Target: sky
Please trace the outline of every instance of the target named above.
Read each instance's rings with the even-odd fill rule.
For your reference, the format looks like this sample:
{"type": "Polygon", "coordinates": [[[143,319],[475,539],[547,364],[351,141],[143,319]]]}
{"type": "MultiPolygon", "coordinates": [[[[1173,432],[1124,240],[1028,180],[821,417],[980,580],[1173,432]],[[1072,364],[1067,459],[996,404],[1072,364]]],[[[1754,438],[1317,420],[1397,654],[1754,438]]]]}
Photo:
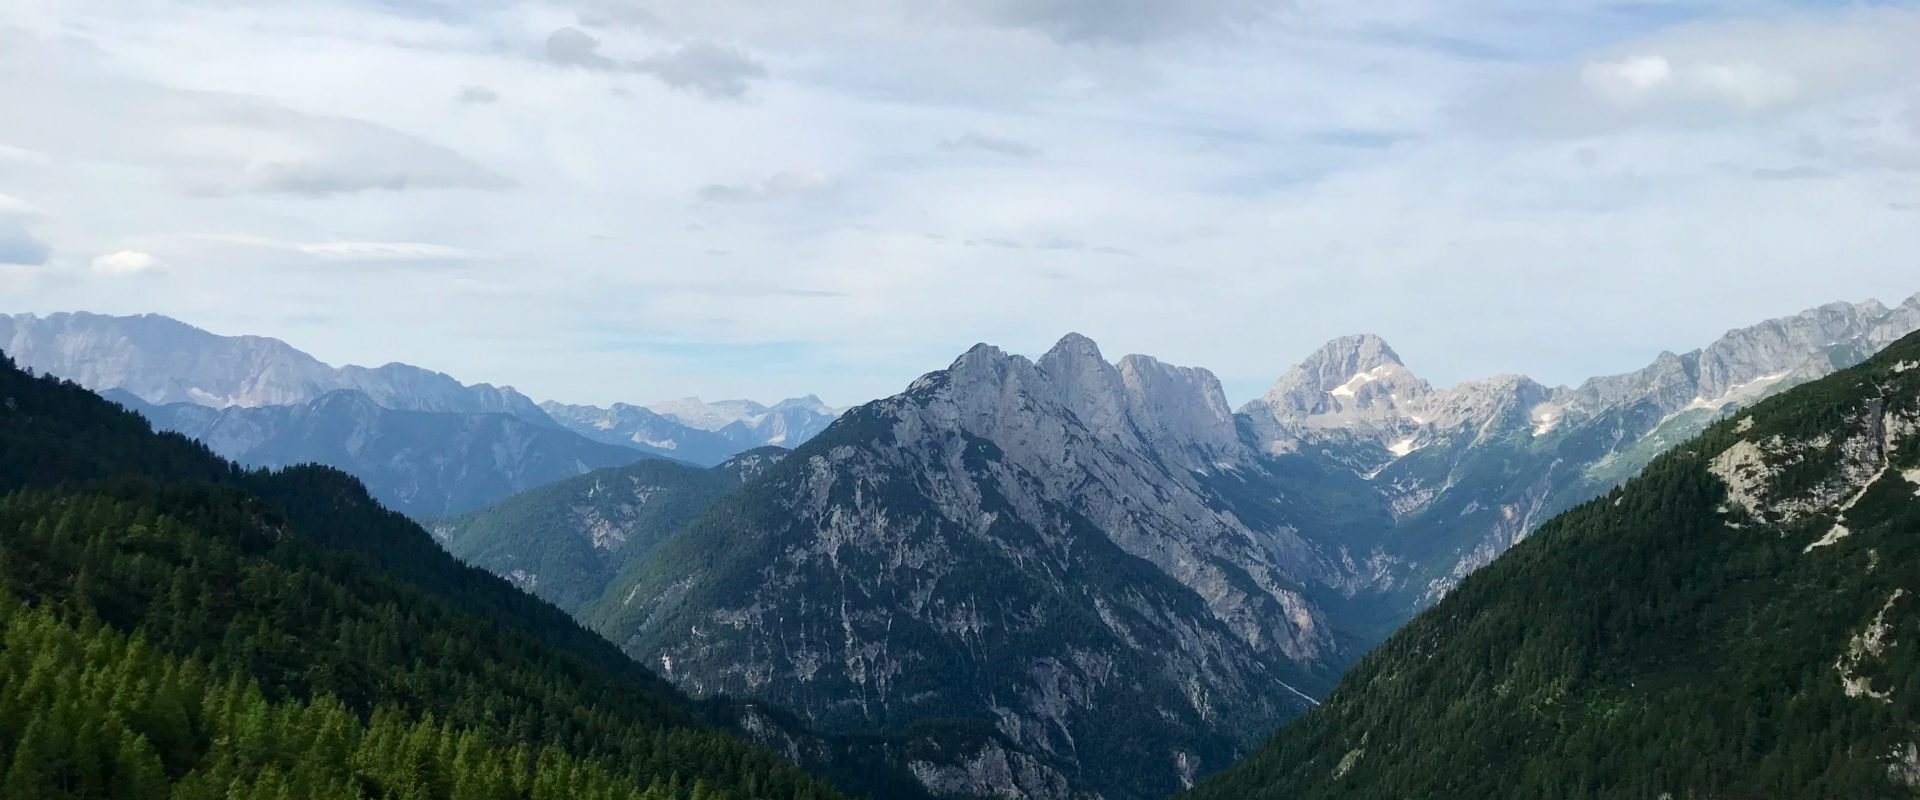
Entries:
{"type": "Polygon", "coordinates": [[[982,340],[1032,355],[1071,330],[1097,339],[1110,359],[1131,351],[1214,370],[1237,405],[1328,339],[1362,331],[1386,336],[1415,372],[1438,384],[1515,371],[1555,384],[1642,367],[1660,351],[1701,347],[1725,330],[1834,300],[1898,302],[1920,290],[1920,35],[1917,3],[1426,0],[553,0],[7,0],[0,24],[0,312],[163,313],[220,333],[274,335],[333,363],[407,362],[568,402],[816,395],[841,406],[891,394],[982,340]]]}

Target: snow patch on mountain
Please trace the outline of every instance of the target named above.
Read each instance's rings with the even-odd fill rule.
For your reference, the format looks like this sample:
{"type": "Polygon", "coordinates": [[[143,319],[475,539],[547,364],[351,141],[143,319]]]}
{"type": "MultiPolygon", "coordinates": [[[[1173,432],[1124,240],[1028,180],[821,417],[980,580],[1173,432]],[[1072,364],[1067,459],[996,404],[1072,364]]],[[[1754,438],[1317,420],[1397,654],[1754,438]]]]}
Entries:
{"type": "Polygon", "coordinates": [[[1351,398],[1356,397],[1356,388],[1364,384],[1383,378],[1392,371],[1394,365],[1384,364],[1362,372],[1356,373],[1344,383],[1328,391],[1329,394],[1339,397],[1351,398]]]}
{"type": "Polygon", "coordinates": [[[1542,403],[1533,407],[1529,413],[1529,418],[1532,423],[1531,435],[1535,438],[1546,435],[1556,429],[1565,418],[1565,410],[1559,406],[1551,403],[1542,403]]]}
{"type": "Polygon", "coordinates": [[[1789,376],[1792,370],[1785,370],[1756,378],[1732,387],[1720,395],[1710,400],[1697,396],[1682,409],[1682,411],[1701,409],[1718,410],[1729,404],[1749,402],[1761,396],[1770,388],[1789,376]]]}

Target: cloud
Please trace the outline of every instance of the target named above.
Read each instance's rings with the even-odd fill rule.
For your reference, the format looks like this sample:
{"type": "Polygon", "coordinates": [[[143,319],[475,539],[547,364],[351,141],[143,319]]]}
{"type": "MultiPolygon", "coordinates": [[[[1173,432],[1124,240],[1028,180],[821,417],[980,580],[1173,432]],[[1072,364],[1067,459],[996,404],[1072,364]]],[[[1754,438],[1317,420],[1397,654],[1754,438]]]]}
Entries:
{"type": "Polygon", "coordinates": [[[134,250],[120,250],[95,257],[91,262],[92,270],[101,274],[119,276],[149,272],[157,268],[158,263],[154,256],[146,252],[134,250]]]}
{"type": "Polygon", "coordinates": [[[1834,173],[1830,170],[1803,165],[1783,168],[1754,168],[1750,173],[1755,179],[1781,181],[1822,179],[1832,177],[1834,173]]]}
{"type": "Polygon", "coordinates": [[[751,82],[767,77],[766,68],[739,48],[705,40],[694,40],[631,62],[617,60],[602,53],[600,39],[575,27],[562,27],[550,33],[545,42],[545,60],[557,65],[607,71],[627,71],[652,76],[671,88],[695,92],[717,99],[739,99],[749,91],[751,82]]]}
{"type": "Polygon", "coordinates": [[[48,263],[53,253],[51,246],[36,237],[23,227],[12,225],[0,220],[0,264],[20,266],[42,266],[48,263]]]}
{"type": "Polygon", "coordinates": [[[1122,248],[1092,245],[1082,240],[1070,237],[1051,235],[1024,239],[1004,237],[986,237],[965,240],[964,245],[970,247],[989,247],[1009,250],[1067,252],[1112,255],[1133,255],[1122,248]]]}
{"type": "Polygon", "coordinates": [[[1677,69],[1668,58],[1658,55],[1640,55],[1617,60],[1588,63],[1582,70],[1582,82],[1603,99],[1620,105],[1637,105],[1659,100],[1670,100],[1689,103],[1719,103],[1750,111],[1762,110],[1794,101],[1801,90],[1796,78],[1786,70],[1770,68],[1751,61],[1720,62],[1698,61],[1683,64],[1677,69]]]}
{"type": "Polygon", "coordinates": [[[701,200],[712,202],[758,202],[817,193],[830,189],[834,184],[832,177],[824,173],[816,171],[784,171],[757,182],[738,184],[710,184],[699,190],[698,196],[701,200]]]}
{"type": "Polygon", "coordinates": [[[399,192],[414,189],[463,189],[502,190],[515,185],[512,181],[456,158],[408,163],[377,152],[362,152],[334,158],[251,164],[236,181],[206,190],[212,194],[282,194],[315,197],[373,191],[399,192]]]}
{"type": "Polygon", "coordinates": [[[568,26],[559,28],[550,33],[545,42],[544,49],[546,60],[557,65],[603,70],[613,70],[621,68],[619,63],[599,52],[600,42],[598,38],[575,27],[568,26]]]}
{"type": "Polygon", "coordinates": [[[591,27],[659,28],[663,26],[663,20],[654,13],[618,0],[585,0],[580,4],[584,7],[580,18],[582,23],[591,27]]]}
{"type": "Polygon", "coordinates": [[[298,111],[278,103],[242,93],[172,88],[104,70],[88,59],[97,57],[89,50],[65,40],[39,40],[14,36],[0,41],[0,71],[12,76],[0,84],[0,108],[36,108],[35,114],[0,114],[0,141],[93,164],[121,167],[146,165],[165,170],[169,178],[202,197],[265,194],[319,196],[383,190],[472,188],[499,191],[515,184],[448,147],[381,124],[346,116],[298,111]]]}
{"type": "Polygon", "coordinates": [[[461,261],[487,258],[488,254],[480,250],[428,242],[327,240],[321,241],[290,241],[261,236],[241,234],[181,234],[161,237],[170,240],[256,247],[291,252],[326,260],[379,261],[461,261]]]}
{"type": "Polygon", "coordinates": [[[482,258],[485,254],[471,249],[428,243],[404,242],[367,242],[333,241],[327,242],[293,244],[292,248],[306,254],[327,259],[374,261],[411,261],[420,260],[443,261],[482,258]]]}
{"type": "Polygon", "coordinates": [[[0,143],[0,163],[13,163],[35,165],[46,165],[50,160],[47,155],[38,151],[12,146],[0,143]]]}
{"type": "Polygon", "coordinates": [[[457,102],[468,104],[491,104],[499,101],[499,96],[495,91],[484,86],[470,85],[463,88],[456,97],[457,102]]]}
{"type": "Polygon", "coordinates": [[[1038,147],[1013,139],[990,136],[973,131],[969,131],[958,136],[946,139],[940,143],[940,149],[948,151],[976,151],[1013,158],[1028,159],[1040,156],[1043,152],[1038,147]]]}
{"type": "Polygon", "coordinates": [[[1613,61],[1602,61],[1586,64],[1581,71],[1582,80],[1590,89],[1617,102],[1636,102],[1669,83],[1673,72],[1670,62],[1660,55],[1641,55],[1613,61]]]}
{"type": "Polygon", "coordinates": [[[714,98],[737,99],[744,96],[750,88],[750,83],[767,77],[767,69],[739,48],[701,40],[690,42],[672,50],[647,57],[634,64],[634,70],[652,75],[673,88],[694,91],[714,98]]]}
{"type": "Polygon", "coordinates": [[[25,266],[41,266],[47,264],[53,253],[51,246],[33,234],[27,227],[28,223],[39,216],[38,211],[25,201],[6,194],[0,194],[0,265],[25,266]]]}
{"type": "Polygon", "coordinates": [[[1544,73],[1515,83],[1470,107],[1479,118],[1504,126],[1564,135],[1582,135],[1634,127],[1696,127],[1737,125],[1755,117],[1788,115],[1812,107],[1908,88],[1920,60],[1910,43],[1920,39],[1920,11],[1862,6],[1818,14],[1805,12],[1731,21],[1707,20],[1675,27],[1606,48],[1583,59],[1571,71],[1544,73]]]}
{"type": "Polygon", "coordinates": [[[1228,32],[1241,29],[1266,20],[1292,5],[1284,0],[965,0],[955,5],[991,23],[1036,31],[1065,42],[1136,44],[1197,34],[1228,32]]]}

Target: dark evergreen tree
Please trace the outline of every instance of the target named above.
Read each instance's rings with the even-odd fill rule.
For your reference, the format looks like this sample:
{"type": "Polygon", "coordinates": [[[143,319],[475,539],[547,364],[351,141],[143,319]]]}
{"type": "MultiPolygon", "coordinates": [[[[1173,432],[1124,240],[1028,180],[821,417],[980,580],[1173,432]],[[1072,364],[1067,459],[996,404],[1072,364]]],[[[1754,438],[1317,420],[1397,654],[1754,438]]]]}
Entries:
{"type": "Polygon", "coordinates": [[[139,418],[69,383],[28,375],[0,356],[0,758],[0,798],[278,799],[339,798],[669,800],[822,800],[841,796],[825,783],[703,721],[703,713],[663,682],[553,608],[449,557],[417,525],[374,504],[356,480],[315,466],[275,472],[238,470],[182,436],[153,434],[139,418]]]}

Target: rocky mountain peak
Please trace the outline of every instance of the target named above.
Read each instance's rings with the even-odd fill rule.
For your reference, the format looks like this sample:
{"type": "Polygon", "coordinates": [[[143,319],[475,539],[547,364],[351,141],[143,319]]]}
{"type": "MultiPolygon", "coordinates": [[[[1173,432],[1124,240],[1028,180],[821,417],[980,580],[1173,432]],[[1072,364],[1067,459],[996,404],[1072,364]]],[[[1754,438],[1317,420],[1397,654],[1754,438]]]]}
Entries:
{"type": "Polygon", "coordinates": [[[1213,460],[1236,453],[1243,447],[1236,431],[1233,414],[1218,378],[1209,371],[1201,368],[1174,366],[1145,355],[1127,355],[1119,362],[1117,370],[1127,398],[1130,417],[1144,427],[1143,434],[1162,449],[1183,449],[1213,460]]]}
{"type": "Polygon", "coordinates": [[[773,405],[770,410],[775,412],[790,409],[797,409],[828,414],[835,413],[835,409],[827,404],[816,395],[810,394],[801,397],[785,399],[773,405]]]}
{"type": "Polygon", "coordinates": [[[1496,429],[1532,425],[1537,435],[1550,430],[1559,420],[1562,411],[1555,405],[1557,391],[1520,374],[1502,374],[1483,379],[1464,382],[1450,389],[1433,392],[1412,413],[1415,421],[1445,429],[1468,425],[1478,428],[1482,437],[1496,429]]]}
{"type": "Polygon", "coordinates": [[[1069,334],[1036,362],[989,345],[977,345],[955,361],[947,371],[922,378],[914,388],[939,387],[940,397],[951,404],[974,433],[991,437],[991,432],[1025,426],[1048,415],[1069,416],[1094,436],[1131,449],[1149,448],[1190,468],[1236,457],[1241,448],[1232,414],[1218,379],[1208,370],[1170,365],[1145,355],[1128,355],[1117,364],[1106,361],[1095,342],[1080,334],[1069,334]]]}
{"type": "Polygon", "coordinates": [[[1576,406],[1592,411],[1637,402],[1650,402],[1668,415],[1692,409],[1719,409],[1731,404],[1743,404],[1784,388],[1832,373],[1836,364],[1855,362],[1920,326],[1920,294],[1893,309],[1873,299],[1859,303],[1836,302],[1728,332],[1705,348],[1682,354],[1663,352],[1650,365],[1634,372],[1591,379],[1570,394],[1576,406]]]}
{"type": "Polygon", "coordinates": [[[1301,367],[1313,371],[1349,375],[1390,364],[1404,367],[1402,360],[1384,339],[1374,334],[1356,334],[1336,338],[1328,342],[1302,362],[1301,367]]]}
{"type": "Polygon", "coordinates": [[[1078,333],[1069,333],[1040,359],[1037,365],[1054,383],[1060,402],[1075,414],[1091,431],[1106,432],[1125,422],[1128,410],[1127,393],[1118,370],[1104,359],[1096,343],[1078,333]]]}
{"type": "Polygon", "coordinates": [[[1008,377],[1029,372],[1033,369],[1032,363],[1024,357],[1008,353],[996,346],[984,343],[978,343],[960,355],[944,372],[934,374],[945,378],[948,385],[977,387],[985,383],[997,384],[1008,377]]]}
{"type": "Polygon", "coordinates": [[[1431,386],[1411,373],[1384,339],[1370,333],[1342,337],[1329,342],[1282,376],[1263,398],[1243,410],[1268,417],[1283,427],[1309,427],[1379,425],[1403,416],[1403,408],[1432,392],[1431,386]]]}
{"type": "Polygon", "coordinates": [[[1070,332],[1062,336],[1048,352],[1040,358],[1040,363],[1044,368],[1047,363],[1064,359],[1089,359],[1104,362],[1102,354],[1097,343],[1085,335],[1075,332],[1070,332]]]}

